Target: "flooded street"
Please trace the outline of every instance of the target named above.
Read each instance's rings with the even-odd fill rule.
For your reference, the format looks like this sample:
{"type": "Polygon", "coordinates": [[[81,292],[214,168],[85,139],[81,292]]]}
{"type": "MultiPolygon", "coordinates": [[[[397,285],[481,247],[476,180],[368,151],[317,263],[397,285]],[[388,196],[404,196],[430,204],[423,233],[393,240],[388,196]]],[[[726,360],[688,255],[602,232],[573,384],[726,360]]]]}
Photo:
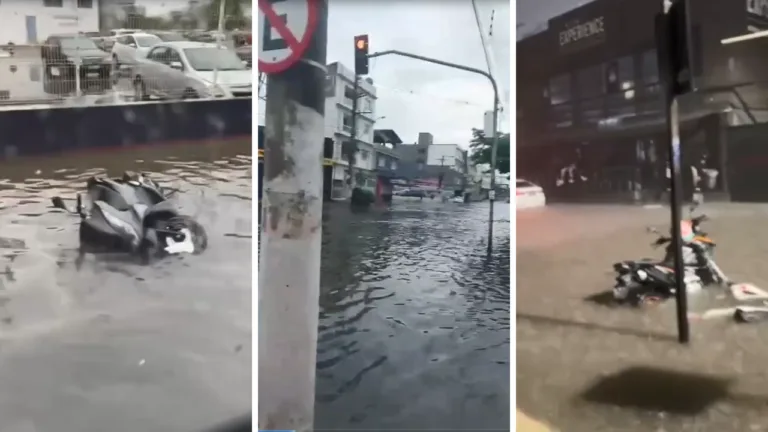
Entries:
{"type": "Polygon", "coordinates": [[[183,145],[22,160],[0,163],[0,376],[0,431],[54,430],[65,431],[197,431],[251,410],[251,142],[240,143],[183,145]],[[172,258],[147,266],[88,256],[80,270],[76,269],[78,218],[51,208],[50,199],[58,194],[68,200],[84,189],[86,178],[98,174],[121,175],[124,170],[146,171],[162,185],[181,190],[174,198],[184,213],[196,217],[209,232],[209,248],[203,255],[172,258]]]}
{"type": "Polygon", "coordinates": [[[429,202],[396,202],[391,209],[376,209],[363,213],[352,213],[347,204],[326,203],[324,219],[320,330],[318,343],[316,429],[426,429],[509,430],[510,408],[509,377],[510,310],[510,243],[509,204],[497,204],[494,251],[490,260],[486,259],[488,203],[460,204],[429,202]]]}

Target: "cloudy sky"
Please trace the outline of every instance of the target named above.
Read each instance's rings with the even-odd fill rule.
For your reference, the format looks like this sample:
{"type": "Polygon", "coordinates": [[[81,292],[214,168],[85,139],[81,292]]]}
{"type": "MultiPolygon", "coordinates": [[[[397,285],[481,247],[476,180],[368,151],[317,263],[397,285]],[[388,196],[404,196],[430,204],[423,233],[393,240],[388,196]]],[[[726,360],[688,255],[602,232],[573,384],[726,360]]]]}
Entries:
{"type": "MultiPolygon", "coordinates": [[[[470,0],[397,0],[383,1],[361,0],[330,0],[329,10],[328,63],[338,61],[351,68],[353,64],[353,37],[368,33],[372,52],[396,49],[482,69],[487,68],[472,5],[470,0]]],[[[484,111],[492,109],[493,94],[491,85],[485,77],[401,57],[389,56],[370,60],[370,77],[374,80],[378,95],[376,115],[387,117],[377,122],[376,128],[394,129],[405,143],[415,142],[419,132],[431,132],[436,143],[454,143],[466,148],[471,137],[471,128],[482,128],[484,111]]],[[[484,30],[487,35],[493,11],[493,36],[489,38],[494,66],[494,75],[499,83],[502,102],[505,107],[510,107],[510,3],[504,0],[477,0],[478,8],[484,30]]],[[[509,131],[509,112],[502,115],[501,129],[509,131]]]]}

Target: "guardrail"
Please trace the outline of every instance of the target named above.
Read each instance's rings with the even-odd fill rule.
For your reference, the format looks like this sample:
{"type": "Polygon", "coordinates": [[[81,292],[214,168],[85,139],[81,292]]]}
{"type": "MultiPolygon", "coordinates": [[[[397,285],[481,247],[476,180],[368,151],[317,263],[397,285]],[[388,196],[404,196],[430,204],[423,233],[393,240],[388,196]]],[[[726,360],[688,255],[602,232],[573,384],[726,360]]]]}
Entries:
{"type": "Polygon", "coordinates": [[[24,109],[9,111],[0,111],[0,159],[82,150],[110,148],[129,148],[135,146],[155,145],[164,143],[248,139],[252,136],[252,98],[234,98],[230,99],[214,99],[194,101],[154,102],[119,105],[90,106],[75,108],[58,108],[24,109]]]}

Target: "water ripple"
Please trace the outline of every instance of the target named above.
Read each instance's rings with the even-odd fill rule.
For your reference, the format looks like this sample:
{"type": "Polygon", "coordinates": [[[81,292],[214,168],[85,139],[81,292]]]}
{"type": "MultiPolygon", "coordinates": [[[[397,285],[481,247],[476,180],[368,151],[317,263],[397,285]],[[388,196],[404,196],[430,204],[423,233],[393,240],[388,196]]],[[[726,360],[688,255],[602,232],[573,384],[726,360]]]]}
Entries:
{"type": "MultiPolygon", "coordinates": [[[[462,424],[497,424],[502,430],[508,426],[509,412],[508,366],[509,362],[510,243],[508,223],[496,223],[494,253],[486,258],[487,204],[463,206],[415,203],[396,203],[391,209],[352,213],[344,204],[326,204],[324,213],[318,357],[316,427],[326,429],[360,427],[429,427],[455,429],[462,424]],[[471,410],[445,413],[433,406],[436,397],[442,401],[451,400],[462,406],[475,396],[496,401],[471,410]],[[467,395],[467,387],[483,386],[467,395]]],[[[508,206],[501,206],[495,211],[501,215],[508,211],[508,206]]]]}

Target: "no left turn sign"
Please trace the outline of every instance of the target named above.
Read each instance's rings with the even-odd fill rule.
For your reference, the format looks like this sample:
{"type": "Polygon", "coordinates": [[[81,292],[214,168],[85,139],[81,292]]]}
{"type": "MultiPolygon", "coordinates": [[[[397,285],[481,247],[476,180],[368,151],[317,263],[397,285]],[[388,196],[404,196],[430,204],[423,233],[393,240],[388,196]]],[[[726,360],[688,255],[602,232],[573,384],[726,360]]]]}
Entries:
{"type": "Polygon", "coordinates": [[[259,22],[260,26],[258,70],[270,74],[283,72],[300,59],[308,47],[317,24],[317,0],[259,0],[259,22]]]}

